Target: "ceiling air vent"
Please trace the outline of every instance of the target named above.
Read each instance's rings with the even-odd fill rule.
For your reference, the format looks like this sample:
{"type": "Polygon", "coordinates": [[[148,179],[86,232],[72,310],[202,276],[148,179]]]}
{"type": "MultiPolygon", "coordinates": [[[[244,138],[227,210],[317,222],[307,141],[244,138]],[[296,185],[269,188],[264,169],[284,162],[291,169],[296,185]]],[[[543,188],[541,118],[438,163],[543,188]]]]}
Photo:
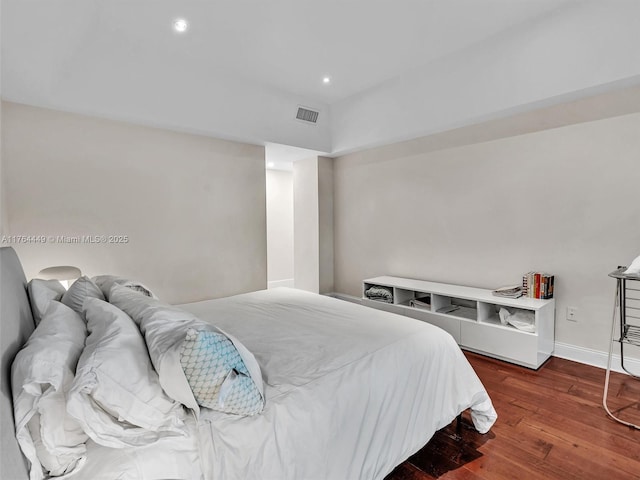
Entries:
{"type": "Polygon", "coordinates": [[[316,124],[318,118],[319,112],[302,106],[298,106],[297,114],[295,119],[309,123],[316,124]]]}

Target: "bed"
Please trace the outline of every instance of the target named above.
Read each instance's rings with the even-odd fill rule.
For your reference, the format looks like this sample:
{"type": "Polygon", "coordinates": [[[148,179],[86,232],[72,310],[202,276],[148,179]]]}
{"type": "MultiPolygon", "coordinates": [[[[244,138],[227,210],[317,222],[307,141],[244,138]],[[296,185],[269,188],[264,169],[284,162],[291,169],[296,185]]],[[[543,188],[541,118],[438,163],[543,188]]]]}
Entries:
{"type": "MultiPolygon", "coordinates": [[[[240,342],[252,354],[260,368],[264,405],[259,414],[242,416],[201,407],[198,416],[183,407],[185,437],[166,437],[143,447],[111,448],[88,440],[85,464],[64,478],[117,479],[165,478],[196,479],[364,479],[381,479],[428,442],[432,435],[469,408],[476,430],[487,433],[497,416],[484,387],[452,338],[442,330],[422,322],[324,296],[283,288],[171,307],[218,328],[240,342]]],[[[2,459],[0,478],[29,479],[29,466],[16,442],[9,374],[13,359],[35,329],[23,272],[15,252],[7,247],[0,249],[2,374],[2,459]]]]}

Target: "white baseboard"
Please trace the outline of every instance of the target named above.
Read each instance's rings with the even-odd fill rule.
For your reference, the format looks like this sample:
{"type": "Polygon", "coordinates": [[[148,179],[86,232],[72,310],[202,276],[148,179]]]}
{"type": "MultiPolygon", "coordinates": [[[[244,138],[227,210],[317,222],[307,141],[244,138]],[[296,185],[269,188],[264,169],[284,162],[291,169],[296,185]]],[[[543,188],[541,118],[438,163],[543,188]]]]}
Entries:
{"type": "MultiPolygon", "coordinates": [[[[587,348],[559,342],[555,342],[553,356],[604,369],[607,368],[608,352],[599,351],[587,348]]],[[[625,366],[632,372],[640,374],[640,359],[630,357],[625,354],[625,366]]],[[[619,352],[612,355],[611,369],[616,372],[625,373],[621,366],[621,358],[619,352]]],[[[362,303],[361,298],[349,295],[338,293],[329,294],[336,298],[354,303],[362,303]]],[[[614,344],[614,352],[619,351],[619,347],[614,344]]]]}
{"type": "Polygon", "coordinates": [[[280,287],[287,287],[294,288],[294,279],[292,278],[293,279],[288,279],[272,281],[269,281],[267,287],[269,289],[280,287]]]}
{"type": "MultiPolygon", "coordinates": [[[[607,365],[608,356],[608,352],[605,352],[577,346],[558,342],[556,342],[553,355],[557,357],[605,369],[607,365]]],[[[632,372],[640,374],[640,359],[630,357],[625,354],[625,366],[632,372]]],[[[618,352],[612,355],[611,368],[615,372],[625,373],[621,366],[621,358],[618,352]]],[[[614,344],[614,352],[619,350],[618,346],[614,344]]]]}

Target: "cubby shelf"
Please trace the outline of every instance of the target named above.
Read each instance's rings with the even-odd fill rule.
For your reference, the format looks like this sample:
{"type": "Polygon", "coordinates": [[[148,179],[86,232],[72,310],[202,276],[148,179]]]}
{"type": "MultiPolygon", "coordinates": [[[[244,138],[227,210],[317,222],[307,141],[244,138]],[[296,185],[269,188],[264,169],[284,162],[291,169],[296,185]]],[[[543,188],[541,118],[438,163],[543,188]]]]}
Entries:
{"type": "Polygon", "coordinates": [[[555,301],[527,298],[509,299],[492,295],[491,290],[389,276],[382,276],[363,280],[363,301],[365,305],[410,317],[430,323],[446,330],[462,348],[535,369],[539,368],[553,353],[554,343],[555,301]],[[534,319],[534,331],[530,332],[517,329],[510,325],[502,325],[498,313],[500,307],[505,307],[512,313],[519,312],[530,312],[534,319]],[[393,303],[387,303],[366,298],[365,293],[372,286],[388,287],[393,292],[393,303]],[[429,304],[423,307],[411,306],[412,300],[424,298],[428,296],[429,304]]]}

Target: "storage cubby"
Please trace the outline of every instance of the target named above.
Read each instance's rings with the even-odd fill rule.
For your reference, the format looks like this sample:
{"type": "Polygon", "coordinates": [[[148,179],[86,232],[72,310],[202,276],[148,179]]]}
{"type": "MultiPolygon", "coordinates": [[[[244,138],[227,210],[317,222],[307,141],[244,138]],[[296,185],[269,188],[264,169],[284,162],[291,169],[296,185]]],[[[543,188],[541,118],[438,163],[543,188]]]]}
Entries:
{"type": "Polygon", "coordinates": [[[477,308],[477,302],[473,300],[451,297],[440,295],[433,295],[433,304],[432,312],[439,313],[475,321],[478,315],[477,308]]]}
{"type": "Polygon", "coordinates": [[[493,296],[490,290],[388,276],[364,280],[363,285],[363,301],[367,305],[427,322],[439,327],[450,333],[462,348],[532,368],[537,368],[553,353],[554,333],[555,301],[527,298],[512,299],[493,296]],[[386,303],[364,298],[364,292],[372,286],[383,286],[392,290],[394,298],[392,303],[386,303]],[[500,308],[505,308],[511,315],[521,313],[511,320],[520,327],[510,324],[502,325],[499,314],[500,308]],[[533,318],[532,325],[519,323],[523,316],[533,318]],[[426,305],[414,306],[413,302],[420,298],[427,299],[426,305]]]}
{"type": "Polygon", "coordinates": [[[432,301],[431,295],[423,292],[414,292],[414,298],[409,301],[408,306],[414,308],[421,310],[426,310],[431,311],[432,301]]]}
{"type": "MultiPolygon", "coordinates": [[[[500,309],[506,309],[510,315],[519,315],[523,317],[527,317],[532,319],[533,328],[533,332],[526,331],[529,333],[535,333],[536,329],[535,322],[535,312],[530,309],[525,309],[512,306],[508,306],[492,303],[478,302],[478,322],[493,325],[502,326],[506,328],[512,328],[518,330],[519,328],[511,324],[503,324],[500,317],[500,309]]],[[[520,329],[522,331],[526,330],[520,329]]]]}
{"type": "Polygon", "coordinates": [[[363,285],[363,297],[370,301],[390,304],[395,303],[395,298],[394,290],[395,290],[393,286],[379,284],[377,283],[365,282],[363,285]],[[366,294],[368,290],[373,287],[380,287],[385,289],[391,292],[392,296],[392,301],[388,302],[381,298],[368,298],[366,294]]]}
{"type": "Polygon", "coordinates": [[[478,322],[485,323],[495,325],[502,325],[499,317],[499,306],[493,303],[478,302],[478,322]]]}
{"type": "Polygon", "coordinates": [[[408,306],[411,300],[415,299],[415,291],[398,288],[394,288],[394,304],[403,305],[408,306]]]}

